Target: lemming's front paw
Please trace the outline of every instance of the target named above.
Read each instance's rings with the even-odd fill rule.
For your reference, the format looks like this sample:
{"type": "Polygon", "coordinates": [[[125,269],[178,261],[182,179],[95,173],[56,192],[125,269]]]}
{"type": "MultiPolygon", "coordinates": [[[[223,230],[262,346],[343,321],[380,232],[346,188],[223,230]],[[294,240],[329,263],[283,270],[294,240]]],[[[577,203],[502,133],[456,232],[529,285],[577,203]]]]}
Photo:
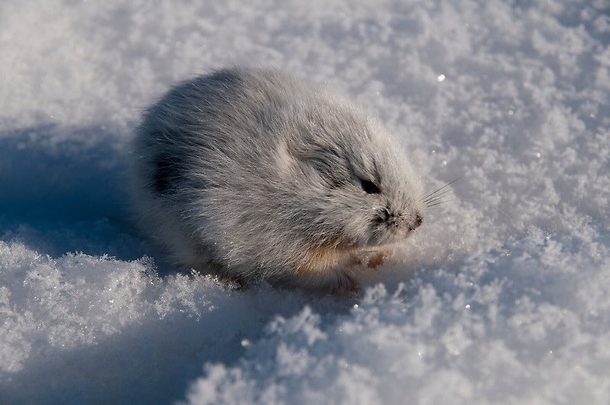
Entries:
{"type": "Polygon", "coordinates": [[[379,267],[383,265],[387,256],[387,252],[384,250],[371,250],[360,252],[357,256],[357,264],[373,270],[378,270],[379,267]]]}

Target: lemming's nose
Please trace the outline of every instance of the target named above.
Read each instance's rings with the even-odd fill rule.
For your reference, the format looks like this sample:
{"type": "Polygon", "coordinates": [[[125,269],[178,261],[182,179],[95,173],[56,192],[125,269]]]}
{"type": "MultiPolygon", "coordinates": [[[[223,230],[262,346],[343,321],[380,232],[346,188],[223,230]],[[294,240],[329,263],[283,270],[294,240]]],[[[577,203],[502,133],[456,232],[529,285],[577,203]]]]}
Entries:
{"type": "Polygon", "coordinates": [[[420,227],[423,222],[423,218],[420,214],[416,214],[415,221],[410,225],[409,229],[412,231],[420,227]]]}

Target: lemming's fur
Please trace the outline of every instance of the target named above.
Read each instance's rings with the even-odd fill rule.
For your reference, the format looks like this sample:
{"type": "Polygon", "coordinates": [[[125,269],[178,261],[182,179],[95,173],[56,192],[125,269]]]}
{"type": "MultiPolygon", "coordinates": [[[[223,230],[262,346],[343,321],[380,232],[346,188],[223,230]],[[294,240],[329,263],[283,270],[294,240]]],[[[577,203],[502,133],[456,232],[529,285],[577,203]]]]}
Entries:
{"type": "Polygon", "coordinates": [[[361,275],[383,263],[385,253],[380,246],[404,239],[422,223],[424,208],[422,187],[407,159],[378,122],[343,98],[275,71],[238,68],[217,71],[179,84],[145,112],[134,142],[133,183],[135,216],[142,230],[157,240],[177,264],[242,282],[262,278],[277,284],[338,291],[355,289],[361,275]]]}

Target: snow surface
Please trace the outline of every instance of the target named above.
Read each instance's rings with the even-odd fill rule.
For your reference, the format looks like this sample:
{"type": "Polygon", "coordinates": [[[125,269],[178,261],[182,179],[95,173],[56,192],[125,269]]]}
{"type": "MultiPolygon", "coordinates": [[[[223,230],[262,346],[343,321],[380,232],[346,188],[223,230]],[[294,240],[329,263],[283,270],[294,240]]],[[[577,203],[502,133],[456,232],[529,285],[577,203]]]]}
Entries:
{"type": "Polygon", "coordinates": [[[605,0],[491,1],[265,1],[181,2],[48,0],[0,3],[0,404],[173,403],[218,404],[609,404],[610,398],[610,4],[605,0]],[[142,110],[172,84],[203,71],[238,63],[277,67],[345,92],[378,116],[402,138],[431,190],[460,176],[445,204],[429,211],[424,226],[397,253],[397,260],[358,296],[350,298],[312,296],[262,285],[243,291],[229,290],[208,277],[180,274],[128,224],[125,183],[128,140],[142,110]]]}

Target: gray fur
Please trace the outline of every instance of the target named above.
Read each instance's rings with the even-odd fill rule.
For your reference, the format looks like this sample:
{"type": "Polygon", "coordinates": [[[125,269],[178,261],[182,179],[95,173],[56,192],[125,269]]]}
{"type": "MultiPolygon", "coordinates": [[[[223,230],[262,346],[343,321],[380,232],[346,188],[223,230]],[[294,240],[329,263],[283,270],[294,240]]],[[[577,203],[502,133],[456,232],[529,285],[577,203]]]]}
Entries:
{"type": "Polygon", "coordinates": [[[361,275],[376,266],[367,265],[371,255],[380,254],[378,246],[403,240],[422,222],[424,209],[422,187],[406,158],[379,123],[344,99],[275,71],[238,68],[219,71],[179,84],[145,112],[134,142],[133,182],[135,215],[143,231],[158,240],[177,264],[241,281],[263,278],[275,283],[313,288],[352,289],[361,275]]]}

